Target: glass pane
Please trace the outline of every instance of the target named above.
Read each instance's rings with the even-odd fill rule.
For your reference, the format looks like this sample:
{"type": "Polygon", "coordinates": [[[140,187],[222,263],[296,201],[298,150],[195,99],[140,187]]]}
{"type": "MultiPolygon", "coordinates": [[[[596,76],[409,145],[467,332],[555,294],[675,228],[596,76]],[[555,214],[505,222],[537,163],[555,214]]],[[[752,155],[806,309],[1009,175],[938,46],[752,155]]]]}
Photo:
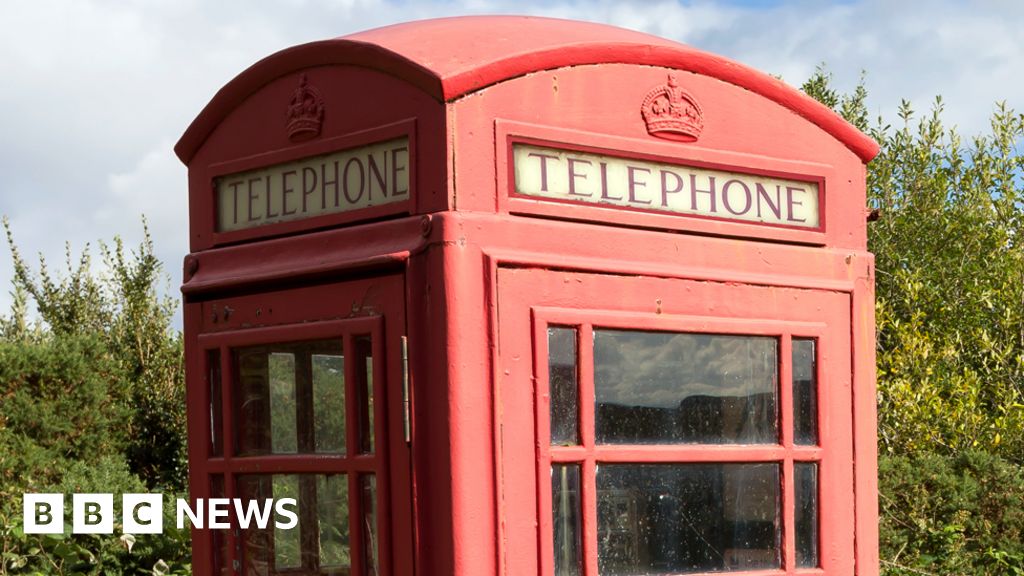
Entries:
{"type": "Polygon", "coordinates": [[[367,576],[377,576],[379,572],[378,543],[377,498],[376,479],[374,475],[362,475],[361,480],[362,486],[364,519],[363,524],[363,530],[367,571],[367,576]]]}
{"type": "MultiPolygon", "coordinates": [[[[273,529],[273,549],[274,565],[276,569],[302,567],[301,533],[299,528],[285,529],[279,528],[275,525],[273,529]]],[[[306,500],[300,493],[300,477],[296,475],[273,475],[272,480],[272,496],[275,500],[283,498],[295,498],[299,503],[300,511],[306,505],[306,500]]]]}
{"type": "Polygon", "coordinates": [[[795,507],[796,557],[798,568],[811,568],[818,567],[819,562],[818,545],[819,540],[818,529],[818,494],[817,463],[794,463],[795,479],[795,507]]]}
{"type": "Polygon", "coordinates": [[[799,445],[814,445],[818,443],[817,432],[817,413],[816,342],[812,339],[798,339],[794,338],[792,342],[792,361],[794,416],[794,442],[799,445]]]}
{"type": "Polygon", "coordinates": [[[340,354],[313,354],[311,358],[312,366],[314,425],[314,443],[316,452],[329,453],[346,453],[346,440],[345,423],[346,419],[345,392],[344,357],[340,354]]]}
{"type": "Polygon", "coordinates": [[[598,561],[601,575],[653,575],[780,568],[781,563],[780,465],[772,464],[665,464],[645,465],[621,464],[599,465],[596,478],[598,505],[598,561]]]}
{"type": "Polygon", "coordinates": [[[345,406],[344,363],[341,342],[336,340],[276,344],[233,349],[235,372],[234,414],[237,456],[320,452],[345,453],[345,406]]]}
{"type": "Polygon", "coordinates": [[[609,444],[726,443],[765,444],[778,442],[777,390],[778,372],[777,339],[772,337],[596,330],[594,338],[595,388],[595,430],[597,442],[609,444]]]}
{"type": "Polygon", "coordinates": [[[578,576],[582,573],[580,501],[580,469],[578,464],[552,464],[552,473],[553,540],[554,544],[554,572],[556,576],[578,576]]]}
{"type": "Polygon", "coordinates": [[[211,441],[210,456],[222,456],[223,450],[223,427],[222,423],[223,413],[223,403],[221,373],[221,358],[220,349],[208,350],[206,355],[210,401],[209,405],[210,417],[210,437],[211,441]]]}
{"type": "Polygon", "coordinates": [[[343,474],[330,475],[289,474],[285,475],[240,475],[237,480],[238,494],[244,507],[256,506],[263,511],[269,499],[295,498],[298,504],[295,510],[299,523],[293,528],[278,528],[278,523],[287,524],[290,520],[271,511],[267,524],[261,528],[255,520],[250,521],[249,527],[241,529],[241,538],[244,573],[251,576],[267,576],[284,571],[301,571],[305,573],[326,572],[336,574],[347,574],[350,568],[348,477],[343,474]]]}
{"type": "Polygon", "coordinates": [[[327,476],[321,475],[317,476],[317,497],[320,547],[319,552],[320,565],[326,567],[348,567],[350,563],[350,552],[348,506],[348,478],[345,474],[327,476]]]}
{"type": "Polygon", "coordinates": [[[276,453],[298,453],[296,388],[295,375],[295,357],[292,353],[272,352],[268,355],[269,390],[271,433],[271,452],[276,453]]]}
{"type": "MultiPolygon", "coordinates": [[[[299,526],[289,530],[278,529],[275,525],[276,514],[271,516],[267,524],[262,527],[251,517],[247,528],[241,528],[241,536],[245,573],[254,576],[270,575],[274,570],[285,568],[297,568],[302,566],[300,532],[299,526]]],[[[293,475],[245,475],[238,477],[237,485],[238,495],[244,507],[254,507],[258,510],[264,510],[270,500],[282,498],[295,498],[301,508],[305,503],[300,494],[299,476],[293,475]]]]}
{"type": "Polygon", "coordinates": [[[577,345],[577,332],[576,328],[552,327],[548,329],[549,381],[551,434],[551,445],[575,445],[579,443],[578,424],[577,345]]]}
{"type": "Polygon", "coordinates": [[[356,357],[356,384],[359,397],[359,429],[360,449],[362,453],[374,453],[374,436],[373,419],[374,415],[372,342],[368,336],[362,336],[354,339],[354,345],[356,357]]]}
{"type": "MultiPolygon", "coordinates": [[[[229,566],[229,557],[227,531],[218,529],[210,531],[212,536],[212,543],[214,574],[218,574],[222,576],[226,576],[231,573],[229,566]]],[[[210,477],[210,498],[225,498],[224,485],[224,477],[221,475],[215,475],[210,477]]]]}

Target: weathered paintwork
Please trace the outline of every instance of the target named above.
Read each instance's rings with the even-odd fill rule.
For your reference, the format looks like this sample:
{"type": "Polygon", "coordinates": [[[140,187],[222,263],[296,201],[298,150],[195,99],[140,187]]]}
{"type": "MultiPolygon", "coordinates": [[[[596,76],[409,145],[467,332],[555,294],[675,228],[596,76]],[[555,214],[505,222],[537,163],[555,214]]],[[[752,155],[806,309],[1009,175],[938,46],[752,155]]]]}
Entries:
{"type": "MultiPolygon", "coordinates": [[[[182,136],[175,150],[189,168],[190,243],[184,278],[191,496],[209,497],[211,473],[233,477],[245,462],[210,455],[208,349],[261,333],[284,338],[323,322],[341,334],[351,322],[382,315],[387,374],[381,389],[388,451],[377,463],[389,482],[382,521],[385,568],[393,574],[551,576],[549,531],[545,406],[535,382],[545,375],[543,322],[574,319],[640,328],[722,330],[789,335],[806,331],[826,342],[820,449],[812,457],[823,464],[822,568],[801,573],[878,574],[874,368],[873,257],[866,251],[865,164],[879,151],[876,144],[826,108],[779,81],[724,58],[652,36],[596,24],[523,17],[466,17],[403,24],[290,48],[258,62],[223,87],[182,136]],[[527,197],[514,191],[511,145],[515,142],[818,184],[821,225],[802,228],[527,197]],[[409,138],[409,199],[355,210],[237,230],[217,231],[214,178],[400,138],[409,138]],[[694,143],[651,136],[642,115],[643,98],[672,75],[700,105],[703,127],[694,143]],[[288,138],[289,102],[307,80],[323,100],[319,135],[298,142],[288,138]],[[400,336],[408,336],[412,442],[403,439],[400,336]]],[[[771,459],[792,465],[792,439],[784,436],[779,447],[679,452],[680,459],[771,459]]],[[[194,532],[195,573],[212,571],[213,541],[207,531],[194,532]]],[[[322,464],[293,457],[267,461],[263,471],[314,471],[322,464]]],[[[785,514],[784,569],[759,574],[793,574],[792,517],[785,514]]],[[[584,523],[587,574],[596,575],[596,527],[584,523]]],[[[225,386],[223,407],[230,406],[230,386],[225,386]]]]}

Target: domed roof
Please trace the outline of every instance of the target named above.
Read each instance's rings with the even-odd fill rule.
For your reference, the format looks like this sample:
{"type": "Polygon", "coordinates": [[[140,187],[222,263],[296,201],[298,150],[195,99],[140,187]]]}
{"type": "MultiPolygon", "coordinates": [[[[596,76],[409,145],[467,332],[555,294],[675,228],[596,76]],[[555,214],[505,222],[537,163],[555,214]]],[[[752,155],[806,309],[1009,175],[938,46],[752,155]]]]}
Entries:
{"type": "Polygon", "coordinates": [[[174,148],[181,161],[188,163],[209,134],[233,108],[269,81],[293,71],[314,66],[345,64],[372,68],[407,81],[441,102],[449,101],[498,82],[539,71],[572,66],[612,63],[658,66],[690,71],[734,84],[780,104],[822,128],[867,162],[880,150],[877,144],[828,108],[781,81],[726,58],[659,37],[602,24],[526,16],[469,16],[416,21],[361,32],[347,36],[304,44],[282,50],[254,64],[223,87],[196,118],[174,148]]]}

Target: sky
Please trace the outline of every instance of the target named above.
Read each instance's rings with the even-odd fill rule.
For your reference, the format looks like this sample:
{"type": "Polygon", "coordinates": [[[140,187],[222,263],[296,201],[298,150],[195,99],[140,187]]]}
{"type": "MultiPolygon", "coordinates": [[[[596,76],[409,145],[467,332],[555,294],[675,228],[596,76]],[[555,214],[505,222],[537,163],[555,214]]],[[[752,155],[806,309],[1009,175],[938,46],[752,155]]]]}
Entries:
{"type": "MultiPolygon", "coordinates": [[[[965,135],[985,133],[997,100],[1024,112],[1024,10],[1024,3],[1016,0],[966,1],[943,0],[751,1],[468,0],[3,0],[0,8],[0,214],[8,218],[21,253],[33,260],[42,253],[52,265],[63,262],[66,242],[77,256],[87,243],[106,242],[119,235],[130,246],[141,240],[143,214],[168,277],[162,289],[177,298],[182,260],[187,251],[187,173],[171,149],[190,122],[223,84],[260,58],[289,46],[409,20],[467,14],[529,14],[601,22],[658,35],[734,59],[798,86],[824,62],[840,90],[851,90],[864,74],[870,114],[895,124],[899,100],[908,99],[917,111],[928,111],[937,95],[943,96],[945,121],[965,135]]],[[[8,311],[11,262],[5,246],[0,249],[0,315],[8,311]]]]}

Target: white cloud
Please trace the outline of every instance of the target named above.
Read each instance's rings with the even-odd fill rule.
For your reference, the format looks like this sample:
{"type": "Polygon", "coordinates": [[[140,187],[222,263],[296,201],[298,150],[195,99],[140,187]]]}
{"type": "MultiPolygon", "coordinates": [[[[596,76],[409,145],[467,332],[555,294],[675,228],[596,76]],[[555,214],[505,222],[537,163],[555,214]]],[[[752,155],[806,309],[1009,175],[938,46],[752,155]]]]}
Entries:
{"type": "MultiPolygon", "coordinates": [[[[0,174],[0,214],[9,215],[23,253],[45,252],[51,260],[62,260],[65,240],[76,247],[119,234],[129,241],[140,235],[139,212],[148,216],[158,252],[177,286],[181,259],[186,250],[185,172],[170,148],[201,108],[225,82],[258,59],[287,46],[400,21],[467,13],[526,13],[605,22],[664,36],[725,55],[799,85],[821,61],[827,63],[841,89],[850,89],[866,69],[871,110],[892,120],[899,98],[910,98],[921,111],[940,93],[946,102],[946,119],[967,134],[985,131],[995,100],[1005,99],[1018,110],[1024,109],[1024,41],[1017,31],[1024,28],[1024,3],[994,1],[967,3],[952,0],[897,2],[867,0],[835,4],[804,1],[753,9],[738,3],[647,1],[436,0],[417,2],[394,0],[319,0],[202,2],[198,0],[75,0],[16,0],[0,5],[4,34],[0,36],[0,174]]],[[[10,279],[9,258],[0,257],[0,285],[10,279]]],[[[0,287],[0,314],[9,303],[0,287]]]]}

